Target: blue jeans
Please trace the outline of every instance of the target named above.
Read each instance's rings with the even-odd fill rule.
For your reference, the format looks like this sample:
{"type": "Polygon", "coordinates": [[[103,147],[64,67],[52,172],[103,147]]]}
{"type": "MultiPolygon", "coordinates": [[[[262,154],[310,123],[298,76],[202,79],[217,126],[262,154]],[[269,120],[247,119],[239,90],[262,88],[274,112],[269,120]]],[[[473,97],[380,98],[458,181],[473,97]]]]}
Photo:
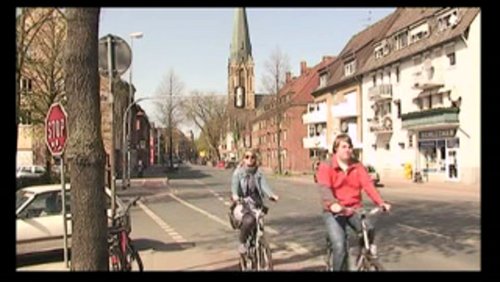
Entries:
{"type": "MultiPolygon", "coordinates": [[[[323,212],[323,218],[326,225],[328,238],[331,243],[333,258],[333,271],[348,271],[348,256],[346,246],[346,242],[347,238],[346,229],[347,224],[358,233],[362,232],[361,221],[359,215],[355,214],[347,217],[342,215],[334,214],[330,212],[323,212]]],[[[372,243],[374,235],[374,229],[370,222],[366,220],[369,233],[369,239],[372,243]]]]}

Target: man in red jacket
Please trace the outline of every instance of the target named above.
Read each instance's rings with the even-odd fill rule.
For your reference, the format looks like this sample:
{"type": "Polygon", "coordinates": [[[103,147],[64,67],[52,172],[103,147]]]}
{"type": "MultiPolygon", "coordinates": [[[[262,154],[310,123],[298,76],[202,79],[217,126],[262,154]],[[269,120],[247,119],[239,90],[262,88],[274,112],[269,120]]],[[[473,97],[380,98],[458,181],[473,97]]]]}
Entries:
{"type": "MultiPolygon", "coordinates": [[[[352,139],[346,134],[339,134],[336,138],[333,144],[333,152],[334,154],[330,163],[322,162],[319,166],[316,173],[317,183],[321,191],[322,205],[324,210],[323,215],[331,244],[333,256],[333,269],[338,271],[341,270],[347,270],[347,257],[345,229],[347,224],[357,231],[361,231],[361,225],[359,217],[353,213],[354,209],[362,207],[362,201],[361,192],[363,188],[373,202],[384,210],[389,211],[391,207],[389,203],[385,203],[374,186],[365,167],[352,157],[352,139]]],[[[370,242],[374,238],[373,226],[368,222],[370,242]]]]}

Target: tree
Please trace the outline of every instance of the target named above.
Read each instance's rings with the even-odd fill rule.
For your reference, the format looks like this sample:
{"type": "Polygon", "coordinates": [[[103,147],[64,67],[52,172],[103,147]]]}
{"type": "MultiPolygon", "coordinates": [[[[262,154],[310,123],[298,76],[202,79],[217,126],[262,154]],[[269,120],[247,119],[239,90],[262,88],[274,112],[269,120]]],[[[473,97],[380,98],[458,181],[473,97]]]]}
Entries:
{"type": "Polygon", "coordinates": [[[108,271],[107,218],[104,185],[104,172],[105,156],[101,130],[101,118],[99,88],[98,59],[98,32],[100,8],[67,8],[66,12],[67,22],[67,37],[64,52],[65,90],[68,99],[67,108],[68,116],[69,138],[66,152],[70,167],[72,228],[72,238],[71,271],[108,271]]]}
{"type": "Polygon", "coordinates": [[[265,64],[265,72],[262,79],[265,91],[275,96],[272,103],[272,108],[276,113],[275,119],[276,119],[277,146],[278,164],[278,174],[282,175],[283,171],[281,156],[281,127],[283,111],[283,106],[279,98],[279,92],[286,82],[286,74],[290,69],[288,56],[281,51],[279,47],[275,47],[277,48],[272,52],[270,57],[265,64]]]}
{"type": "Polygon", "coordinates": [[[176,74],[172,68],[165,77],[156,92],[161,101],[157,103],[157,110],[158,108],[160,122],[168,129],[168,145],[169,165],[172,170],[173,167],[173,129],[177,127],[182,121],[182,115],[180,105],[180,100],[178,96],[182,95],[184,88],[184,84],[176,74]]]}
{"type": "Polygon", "coordinates": [[[66,21],[56,9],[39,8],[30,10],[30,14],[32,18],[37,19],[42,16],[44,20],[39,26],[38,32],[32,39],[23,60],[23,65],[20,70],[22,78],[30,81],[31,89],[25,89],[21,91],[22,105],[20,105],[19,114],[20,119],[33,125],[35,134],[34,142],[42,154],[46,164],[47,171],[50,171],[51,157],[50,153],[44,142],[44,134],[43,127],[46,115],[49,108],[53,103],[59,101],[65,104],[64,93],[63,50],[66,31],[66,21]]]}
{"type": "MultiPolygon", "coordinates": [[[[63,14],[58,9],[54,8],[45,9],[27,8],[18,8],[16,12],[16,89],[16,139],[18,134],[18,126],[20,121],[21,95],[21,84],[22,72],[25,68],[25,63],[30,56],[30,48],[33,42],[38,35],[45,23],[51,19],[55,13],[63,14]]],[[[26,114],[23,118],[27,118],[26,114]]]]}
{"type": "Polygon", "coordinates": [[[211,155],[216,155],[218,161],[221,159],[220,153],[218,149],[219,144],[222,137],[225,136],[225,130],[227,122],[227,97],[222,95],[216,95],[212,93],[208,94],[196,91],[193,91],[190,98],[185,100],[182,105],[187,119],[193,122],[201,131],[200,138],[203,137],[206,145],[208,145],[211,155]]]}

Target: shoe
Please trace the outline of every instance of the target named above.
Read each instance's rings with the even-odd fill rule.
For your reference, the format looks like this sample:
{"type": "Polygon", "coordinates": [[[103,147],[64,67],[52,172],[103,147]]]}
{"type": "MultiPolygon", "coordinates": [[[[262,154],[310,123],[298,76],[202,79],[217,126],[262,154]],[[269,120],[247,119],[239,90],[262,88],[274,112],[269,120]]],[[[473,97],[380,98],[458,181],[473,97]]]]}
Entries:
{"type": "Polygon", "coordinates": [[[242,243],[240,243],[238,247],[238,252],[241,254],[246,254],[247,250],[246,244],[242,243]]]}

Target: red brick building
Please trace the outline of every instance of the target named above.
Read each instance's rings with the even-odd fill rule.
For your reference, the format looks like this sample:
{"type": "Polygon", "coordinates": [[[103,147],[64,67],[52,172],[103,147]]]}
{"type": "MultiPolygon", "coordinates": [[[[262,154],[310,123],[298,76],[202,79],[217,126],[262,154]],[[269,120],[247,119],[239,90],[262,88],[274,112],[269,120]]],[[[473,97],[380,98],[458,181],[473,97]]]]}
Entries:
{"type": "Polygon", "coordinates": [[[313,102],[313,98],[310,93],[319,86],[319,81],[318,70],[333,62],[334,57],[325,56],[321,62],[312,68],[308,68],[306,62],[301,62],[300,69],[300,75],[297,77],[292,77],[290,72],[286,74],[286,82],[279,92],[279,102],[269,101],[263,106],[265,110],[252,121],[252,147],[258,149],[260,153],[262,162],[262,166],[276,171],[278,166],[277,122],[277,110],[276,105],[279,105],[282,113],[281,126],[281,157],[283,172],[306,172],[311,170],[311,164],[312,160],[309,155],[309,150],[304,148],[302,139],[307,136],[307,129],[302,120],[302,116],[307,110],[307,105],[313,102]]]}

